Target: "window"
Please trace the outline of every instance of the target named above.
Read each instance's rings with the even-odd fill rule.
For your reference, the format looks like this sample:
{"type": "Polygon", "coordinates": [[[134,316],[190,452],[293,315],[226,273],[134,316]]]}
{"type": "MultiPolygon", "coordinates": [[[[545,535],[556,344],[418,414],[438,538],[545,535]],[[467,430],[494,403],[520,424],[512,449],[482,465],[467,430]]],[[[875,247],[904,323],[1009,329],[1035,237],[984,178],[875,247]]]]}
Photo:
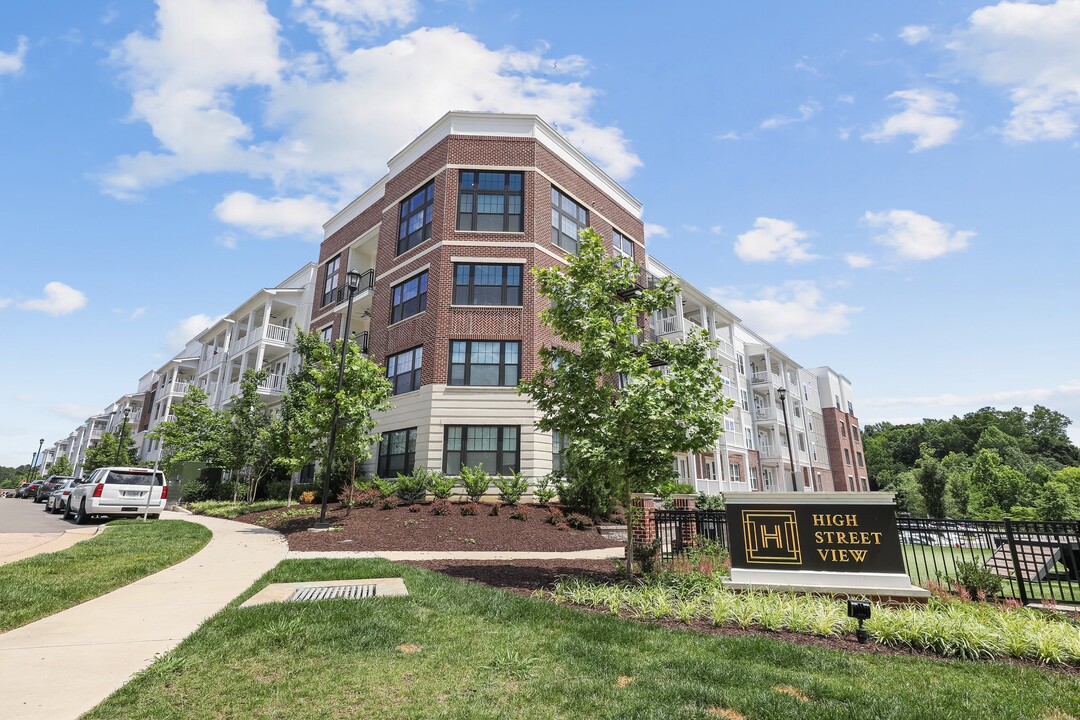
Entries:
{"type": "Polygon", "coordinates": [[[333,302],[336,296],[339,280],[339,275],[341,259],[339,255],[327,263],[324,284],[324,289],[322,301],[322,305],[325,306],[333,302]]]}
{"type": "Polygon", "coordinates": [[[553,431],[552,436],[552,465],[553,473],[560,475],[563,467],[565,451],[569,444],[569,439],[563,436],[561,432],[557,431],[553,431]]]}
{"type": "Polygon", "coordinates": [[[845,464],[846,464],[850,465],[851,463],[850,453],[848,449],[844,447],[843,451],[844,451],[845,464]]]}
{"type": "Polygon", "coordinates": [[[450,359],[448,384],[458,386],[517,386],[519,378],[519,357],[520,343],[516,341],[455,341],[450,343],[450,359]]]}
{"type": "Polygon", "coordinates": [[[853,415],[853,405],[851,401],[847,401],[847,405],[848,413],[853,415]]]}
{"type": "Polygon", "coordinates": [[[444,472],[449,475],[458,475],[462,466],[473,466],[480,465],[488,474],[509,475],[518,470],[519,426],[468,426],[452,425],[445,428],[444,472]]]}
{"type": "Polygon", "coordinates": [[[834,401],[836,409],[840,410],[842,409],[839,396],[838,395],[834,395],[834,401]]]}
{"type": "Polygon", "coordinates": [[[515,265],[455,264],[454,269],[455,273],[453,303],[459,305],[514,306],[520,306],[522,302],[522,266],[515,265]]]}
{"type": "Polygon", "coordinates": [[[812,415],[808,415],[807,419],[808,427],[809,431],[813,432],[814,430],[813,417],[812,415]]]}
{"type": "Polygon", "coordinates": [[[390,356],[387,360],[387,376],[392,383],[394,395],[410,392],[419,388],[421,384],[421,375],[423,351],[423,346],[390,356]]]}
{"type": "Polygon", "coordinates": [[[799,432],[797,434],[798,448],[800,452],[806,452],[806,442],[805,437],[803,433],[799,432]]]}
{"type": "Polygon", "coordinates": [[[733,418],[729,417],[724,417],[724,426],[725,432],[736,432],[736,424],[733,418]]]}
{"type": "Polygon", "coordinates": [[[395,323],[415,315],[426,310],[427,289],[429,272],[425,271],[392,288],[392,300],[391,323],[395,323]]]}
{"type": "Polygon", "coordinates": [[[868,492],[870,488],[869,487],[868,483],[867,478],[863,477],[861,478],[860,479],[863,492],[864,491],[868,492]]]}
{"type": "Polygon", "coordinates": [[[752,437],[748,432],[745,436],[745,447],[750,450],[754,450],[754,442],[752,437]]]}
{"type": "Polygon", "coordinates": [[[716,481],[716,463],[713,461],[705,461],[704,466],[704,471],[705,479],[712,481],[716,481]]]}
{"type": "Polygon", "coordinates": [[[864,467],[864,461],[862,453],[857,451],[856,454],[857,464],[859,468],[864,467]]]}
{"type": "Polygon", "coordinates": [[[329,344],[332,342],[333,330],[333,325],[329,325],[320,330],[320,337],[323,342],[329,344]]]}
{"type": "Polygon", "coordinates": [[[556,245],[571,253],[576,253],[578,246],[578,233],[588,225],[588,211],[562,192],[552,186],[551,192],[552,206],[551,210],[552,242],[556,245]]]}
{"type": "Polygon", "coordinates": [[[458,205],[457,231],[522,232],[523,173],[518,172],[486,172],[463,170],[460,174],[458,205]]]}
{"type": "Polygon", "coordinates": [[[803,391],[803,395],[804,401],[809,401],[809,387],[807,383],[803,383],[802,387],[803,391]]]}
{"type": "Polygon", "coordinates": [[[399,473],[406,474],[412,472],[415,460],[415,449],[417,428],[407,428],[383,433],[379,446],[378,472],[380,477],[395,477],[399,473]]]}
{"type": "Polygon", "coordinates": [[[741,474],[740,465],[732,463],[729,467],[731,482],[736,483],[741,482],[741,474]]]}
{"type": "Polygon", "coordinates": [[[840,433],[841,437],[846,438],[847,436],[846,430],[846,426],[842,421],[839,425],[840,433]]]}
{"type": "Polygon", "coordinates": [[[854,476],[847,476],[848,482],[848,488],[851,490],[856,490],[860,489],[854,484],[854,476]]]}
{"type": "Polygon", "coordinates": [[[801,418],[802,416],[801,403],[796,400],[793,404],[793,414],[795,418],[801,418]]]}
{"type": "Polygon", "coordinates": [[[751,487],[755,489],[761,489],[758,483],[757,474],[757,469],[751,465],[748,469],[748,476],[751,487]]]}
{"type": "Polygon", "coordinates": [[[813,461],[818,461],[817,446],[815,442],[811,442],[810,446],[811,448],[811,456],[813,461]]]}
{"type": "Polygon", "coordinates": [[[634,258],[633,244],[631,240],[615,229],[613,232],[613,252],[616,257],[623,257],[628,258],[632,262],[634,258]]]}
{"type": "Polygon", "coordinates": [[[403,200],[400,210],[399,236],[397,246],[397,255],[401,254],[430,238],[431,233],[433,198],[433,181],[403,200]]]}
{"type": "Polygon", "coordinates": [[[740,390],[741,398],[741,402],[743,410],[749,412],[750,408],[748,396],[748,392],[745,390],[740,390]]]}
{"type": "Polygon", "coordinates": [[[859,438],[859,431],[857,426],[852,423],[850,427],[851,429],[851,434],[852,438],[858,440],[859,438]]]}
{"type": "Polygon", "coordinates": [[[737,363],[738,373],[741,375],[745,375],[745,359],[744,355],[740,353],[741,354],[737,354],[737,363]]]}

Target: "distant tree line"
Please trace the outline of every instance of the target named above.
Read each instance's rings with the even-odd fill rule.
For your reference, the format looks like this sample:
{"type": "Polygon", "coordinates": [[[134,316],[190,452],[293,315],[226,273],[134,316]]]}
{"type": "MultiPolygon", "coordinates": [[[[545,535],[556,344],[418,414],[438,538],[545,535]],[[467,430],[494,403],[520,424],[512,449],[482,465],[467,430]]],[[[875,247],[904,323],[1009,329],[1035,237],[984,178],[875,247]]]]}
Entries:
{"type": "Polygon", "coordinates": [[[946,420],[928,420],[915,424],[877,423],[864,428],[864,451],[870,480],[880,489],[896,491],[899,508],[919,516],[988,519],[1003,518],[1053,520],[1080,519],[1080,450],[1066,435],[1072,420],[1060,413],[1038,405],[1029,413],[1019,408],[1003,411],[989,407],[946,420]]]}

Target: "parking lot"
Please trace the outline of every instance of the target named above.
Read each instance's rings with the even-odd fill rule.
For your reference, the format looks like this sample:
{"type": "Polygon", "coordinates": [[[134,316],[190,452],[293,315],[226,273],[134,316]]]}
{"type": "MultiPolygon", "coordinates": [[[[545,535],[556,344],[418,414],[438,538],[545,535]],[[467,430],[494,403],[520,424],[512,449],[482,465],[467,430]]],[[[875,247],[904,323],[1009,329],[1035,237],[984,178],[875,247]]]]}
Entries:
{"type": "Polygon", "coordinates": [[[105,520],[93,519],[85,526],[78,526],[70,521],[65,521],[59,516],[44,512],[44,503],[37,504],[28,499],[0,498],[0,564],[18,559],[35,550],[50,551],[69,544],[67,540],[74,541],[93,534],[105,520]],[[68,530],[73,532],[67,538],[68,530]]]}

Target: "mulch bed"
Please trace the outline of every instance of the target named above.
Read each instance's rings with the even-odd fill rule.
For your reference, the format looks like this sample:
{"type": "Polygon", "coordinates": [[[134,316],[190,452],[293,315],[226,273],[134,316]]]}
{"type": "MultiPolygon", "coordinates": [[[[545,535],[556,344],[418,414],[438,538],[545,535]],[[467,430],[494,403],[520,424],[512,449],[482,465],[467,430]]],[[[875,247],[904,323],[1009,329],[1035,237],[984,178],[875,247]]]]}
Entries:
{"type": "Polygon", "coordinates": [[[524,506],[529,518],[524,521],[512,519],[510,507],[500,507],[498,516],[489,516],[492,505],[482,505],[475,516],[461,516],[460,504],[452,503],[449,515],[434,515],[430,504],[420,505],[417,512],[401,507],[391,509],[353,508],[347,518],[343,508],[335,506],[327,514],[333,526],[341,525],[344,529],[327,532],[307,532],[317,519],[317,515],[292,518],[280,523],[281,510],[273,510],[239,516],[238,521],[271,527],[286,534],[290,550],[311,551],[522,551],[563,552],[618,547],[622,544],[605,540],[592,526],[582,530],[557,527],[545,521],[551,511],[541,506],[524,506]]]}

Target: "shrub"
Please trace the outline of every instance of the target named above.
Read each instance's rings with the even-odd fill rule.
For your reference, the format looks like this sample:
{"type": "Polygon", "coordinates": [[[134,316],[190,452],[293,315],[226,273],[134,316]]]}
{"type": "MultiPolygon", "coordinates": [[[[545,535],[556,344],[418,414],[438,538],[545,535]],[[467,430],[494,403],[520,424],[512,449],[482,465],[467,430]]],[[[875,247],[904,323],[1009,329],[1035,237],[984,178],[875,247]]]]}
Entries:
{"type": "Polygon", "coordinates": [[[648,544],[640,543],[635,543],[634,548],[634,558],[639,565],[642,573],[647,575],[654,572],[658,554],[661,548],[660,540],[657,537],[653,542],[648,544]]]}
{"type": "Polygon", "coordinates": [[[590,519],[586,516],[579,513],[572,513],[566,516],[565,521],[572,528],[579,530],[583,530],[587,528],[591,525],[590,519]]]}
{"type": "Polygon", "coordinates": [[[426,498],[429,481],[429,475],[427,469],[423,467],[416,467],[411,475],[398,474],[394,494],[404,503],[416,503],[423,502],[426,498]]]}
{"type": "Polygon", "coordinates": [[[460,473],[461,482],[466,496],[468,500],[475,503],[480,501],[489,488],[490,484],[490,477],[480,464],[472,468],[466,466],[462,466],[460,473]]]}
{"type": "Polygon", "coordinates": [[[439,499],[431,504],[431,514],[440,516],[449,514],[450,510],[450,503],[445,499],[439,499]]]}
{"type": "Polygon", "coordinates": [[[516,505],[528,490],[528,480],[520,472],[514,471],[512,475],[508,477],[504,476],[499,476],[495,478],[494,483],[499,492],[499,499],[503,502],[510,505],[516,505]]]}
{"type": "Polygon", "coordinates": [[[720,540],[708,539],[695,535],[693,545],[687,550],[686,559],[690,563],[692,571],[709,575],[726,569],[730,567],[729,563],[730,553],[720,540]]]}
{"type": "Polygon", "coordinates": [[[381,497],[386,498],[394,495],[397,489],[397,480],[393,479],[372,478],[372,484],[378,491],[381,497]]]}
{"type": "Polygon", "coordinates": [[[338,495],[338,502],[344,507],[358,507],[357,499],[364,493],[371,490],[371,482],[361,481],[353,483],[351,487],[346,485],[338,495]]]}
{"type": "Polygon", "coordinates": [[[499,516],[499,507],[497,504],[493,504],[490,509],[489,516],[499,516]]]}
{"type": "Polygon", "coordinates": [[[538,480],[534,486],[533,493],[537,501],[540,505],[545,506],[557,495],[556,480],[549,474],[538,480]]]}
{"type": "Polygon", "coordinates": [[[307,504],[313,503],[315,499],[315,495],[314,491],[306,491],[301,493],[299,497],[299,502],[307,504]]]}
{"type": "Polygon", "coordinates": [[[1002,578],[991,570],[980,563],[962,561],[955,564],[956,576],[949,577],[948,581],[957,589],[958,595],[960,590],[965,591],[969,599],[973,597],[992,599],[1002,593],[1002,578]]]}
{"type": "Polygon", "coordinates": [[[378,505],[379,508],[383,510],[395,509],[398,505],[398,500],[395,496],[391,495],[382,498],[378,505]]]}
{"type": "Polygon", "coordinates": [[[180,483],[180,495],[185,504],[207,500],[210,488],[208,484],[197,478],[193,478],[180,483]]]}
{"type": "Polygon", "coordinates": [[[446,475],[438,470],[429,472],[429,489],[436,499],[443,500],[447,500],[452,496],[456,481],[454,477],[446,475]]]}
{"type": "Polygon", "coordinates": [[[669,502],[672,494],[689,494],[694,492],[694,487],[690,484],[674,482],[669,480],[662,482],[657,491],[657,496],[665,503],[669,502]]]}
{"type": "Polygon", "coordinates": [[[271,482],[266,485],[266,493],[267,499],[278,500],[286,500],[289,494],[290,480],[277,480],[271,482]]]}
{"type": "Polygon", "coordinates": [[[467,502],[462,505],[460,509],[460,514],[463,516],[473,516],[477,515],[479,510],[479,506],[475,503],[471,502],[467,502]]]}
{"type": "Polygon", "coordinates": [[[353,503],[355,507],[366,508],[374,508],[382,497],[381,493],[376,488],[368,488],[353,496],[353,503]]]}
{"type": "Polygon", "coordinates": [[[527,510],[523,505],[514,507],[509,516],[511,519],[523,521],[528,521],[528,514],[527,510]]]}
{"type": "Polygon", "coordinates": [[[544,520],[549,524],[556,525],[565,521],[565,515],[559,508],[550,508],[548,517],[544,520]]]}
{"type": "Polygon", "coordinates": [[[699,510],[724,510],[725,508],[723,497],[719,495],[711,496],[701,492],[698,496],[696,502],[696,508],[699,510]]]}
{"type": "Polygon", "coordinates": [[[422,510],[422,506],[419,504],[412,504],[407,507],[408,512],[413,513],[417,513],[422,510]]]}

